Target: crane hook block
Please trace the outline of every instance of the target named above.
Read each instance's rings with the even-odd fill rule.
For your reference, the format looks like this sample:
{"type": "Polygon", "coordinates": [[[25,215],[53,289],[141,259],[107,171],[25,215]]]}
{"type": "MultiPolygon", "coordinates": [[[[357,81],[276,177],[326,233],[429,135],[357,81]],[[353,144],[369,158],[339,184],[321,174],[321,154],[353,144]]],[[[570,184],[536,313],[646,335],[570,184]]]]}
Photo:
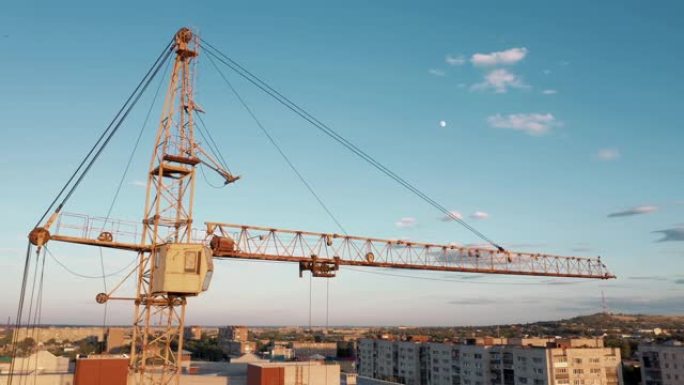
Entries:
{"type": "Polygon", "coordinates": [[[48,242],[50,238],[50,234],[48,230],[42,227],[36,227],[30,232],[28,237],[31,244],[39,247],[44,245],[48,242]]]}

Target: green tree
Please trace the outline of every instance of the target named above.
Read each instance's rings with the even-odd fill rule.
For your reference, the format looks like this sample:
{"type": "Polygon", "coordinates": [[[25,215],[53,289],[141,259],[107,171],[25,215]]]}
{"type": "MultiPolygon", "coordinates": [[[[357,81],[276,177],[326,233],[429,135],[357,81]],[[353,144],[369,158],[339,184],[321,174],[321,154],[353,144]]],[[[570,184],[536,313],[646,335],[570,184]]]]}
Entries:
{"type": "Polygon", "coordinates": [[[36,343],[34,339],[30,337],[27,337],[18,344],[18,348],[23,351],[27,351],[31,350],[35,347],[36,343]]]}

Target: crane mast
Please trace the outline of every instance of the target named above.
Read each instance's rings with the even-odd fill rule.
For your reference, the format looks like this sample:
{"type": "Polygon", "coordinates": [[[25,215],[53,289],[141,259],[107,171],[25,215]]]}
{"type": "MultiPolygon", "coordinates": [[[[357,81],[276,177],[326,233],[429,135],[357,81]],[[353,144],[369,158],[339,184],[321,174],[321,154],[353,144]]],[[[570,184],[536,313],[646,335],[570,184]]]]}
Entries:
{"type": "MultiPolygon", "coordinates": [[[[494,274],[601,279],[615,278],[598,258],[568,257],[535,253],[513,252],[495,248],[467,247],[452,244],[444,245],[313,232],[211,222],[207,222],[203,233],[193,229],[193,212],[196,166],[203,164],[217,172],[228,184],[240,179],[226,170],[194,140],[194,114],[201,111],[194,100],[193,73],[200,46],[197,38],[189,28],[182,28],[175,34],[173,46],[175,57],[149,166],[142,230],[130,240],[122,240],[114,230],[92,234],[96,219],[85,216],[74,216],[61,212],[62,204],[44,224],[33,229],[29,235],[30,242],[39,248],[45,246],[49,240],[125,250],[138,253],[136,294],[133,298],[113,296],[120,284],[107,293],[100,293],[95,297],[98,304],[112,300],[134,300],[133,339],[131,347],[130,368],[137,385],[163,385],[179,383],[187,297],[196,296],[207,290],[213,273],[213,258],[255,259],[298,263],[300,272],[309,271],[316,277],[333,278],[341,266],[352,266],[494,274]],[[64,225],[70,219],[78,218],[80,225],[64,225]]],[[[104,223],[114,228],[116,221],[105,218],[104,223]]]]}
{"type": "Polygon", "coordinates": [[[198,56],[196,39],[188,28],[182,28],[175,36],[175,59],[156,137],[148,175],[141,244],[149,247],[149,251],[140,251],[131,352],[131,365],[138,377],[138,383],[169,384],[180,370],[180,360],[182,355],[184,319],[187,301],[184,294],[158,290],[160,276],[156,270],[160,268],[159,258],[162,253],[161,245],[191,244],[192,217],[195,183],[195,166],[201,161],[195,155],[194,127],[193,116],[195,109],[192,80],[193,59],[198,56]]]}

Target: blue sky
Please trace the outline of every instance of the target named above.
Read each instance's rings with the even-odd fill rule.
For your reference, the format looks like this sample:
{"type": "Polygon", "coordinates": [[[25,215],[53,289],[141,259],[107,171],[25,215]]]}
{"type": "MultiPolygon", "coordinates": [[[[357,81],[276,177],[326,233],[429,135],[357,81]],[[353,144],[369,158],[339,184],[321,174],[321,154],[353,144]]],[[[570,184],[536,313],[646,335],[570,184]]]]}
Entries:
{"type": "MultiPolygon", "coordinates": [[[[440,325],[530,321],[600,311],[602,290],[614,311],[678,313],[684,306],[684,180],[681,119],[684,28],[678,18],[684,9],[676,2],[581,1],[550,4],[544,1],[471,3],[387,1],[326,4],[319,2],[204,2],[188,7],[187,2],[109,2],[104,4],[25,1],[7,5],[0,16],[2,139],[0,143],[1,212],[0,235],[0,320],[15,313],[26,234],[174,31],[187,25],[368,152],[497,241],[512,249],[602,257],[619,280],[598,282],[415,273],[412,278],[373,274],[369,271],[343,270],[330,284],[330,322],[334,324],[397,324],[440,325]]],[[[439,214],[237,77],[228,74],[239,91],[351,234],[470,244],[479,241],[456,224],[442,221],[439,214]]],[[[196,98],[206,112],[205,119],[233,171],[244,176],[238,183],[217,191],[199,179],[195,222],[207,220],[328,231],[337,229],[280,158],[201,55],[196,98]]],[[[308,320],[309,279],[298,279],[297,266],[221,261],[210,293],[191,300],[189,323],[302,324],[308,320]]],[[[104,216],[152,97],[148,92],[65,210],[104,216]]],[[[103,311],[93,300],[103,281],[75,278],[48,258],[44,319],[48,322],[97,323],[103,311]]],[[[159,108],[157,104],[112,217],[137,221],[142,212],[145,173],[159,108]]],[[[53,251],[65,265],[83,274],[98,275],[100,251],[54,244],[53,251]]],[[[315,324],[324,320],[326,281],[313,281],[315,324]]],[[[109,272],[125,266],[132,256],[102,251],[109,272]]],[[[132,316],[128,304],[116,304],[110,320],[114,323],[128,323],[132,316]]]]}

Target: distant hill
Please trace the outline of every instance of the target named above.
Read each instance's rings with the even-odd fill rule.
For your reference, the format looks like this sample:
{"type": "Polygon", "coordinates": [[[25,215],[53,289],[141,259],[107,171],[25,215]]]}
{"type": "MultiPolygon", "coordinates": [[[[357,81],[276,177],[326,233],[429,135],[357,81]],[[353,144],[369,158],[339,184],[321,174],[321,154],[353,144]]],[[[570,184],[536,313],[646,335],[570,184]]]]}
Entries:
{"type": "Polygon", "coordinates": [[[559,323],[569,323],[591,325],[600,325],[604,327],[623,328],[629,328],[652,329],[656,328],[667,329],[684,329],[684,315],[656,315],[634,314],[610,314],[598,313],[596,314],[575,317],[565,320],[555,321],[559,323]]]}
{"type": "Polygon", "coordinates": [[[387,333],[401,335],[427,335],[437,340],[464,337],[498,336],[505,337],[546,336],[575,337],[597,337],[606,335],[612,338],[619,338],[624,337],[638,339],[644,338],[677,339],[684,339],[684,316],[628,314],[610,314],[599,313],[595,314],[584,315],[562,320],[542,321],[523,324],[510,324],[479,326],[394,328],[388,327],[371,329],[368,335],[376,335],[382,333],[387,333]]]}

